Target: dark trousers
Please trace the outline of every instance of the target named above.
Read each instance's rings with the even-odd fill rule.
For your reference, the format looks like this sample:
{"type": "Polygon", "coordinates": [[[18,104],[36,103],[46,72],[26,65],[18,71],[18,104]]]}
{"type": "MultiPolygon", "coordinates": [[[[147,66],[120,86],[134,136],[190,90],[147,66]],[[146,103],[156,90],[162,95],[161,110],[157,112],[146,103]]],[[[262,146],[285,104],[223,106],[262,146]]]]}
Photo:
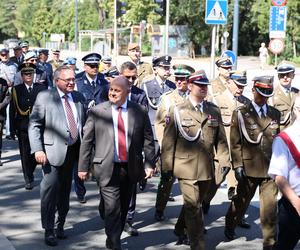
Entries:
{"type": "Polygon", "coordinates": [[[162,177],[160,177],[160,181],[158,185],[157,195],[156,198],[156,202],[155,207],[157,211],[163,212],[165,209],[170,196],[173,184],[175,182],[176,178],[174,177],[168,180],[162,177]]]}
{"type": "Polygon", "coordinates": [[[279,200],[278,205],[278,220],[279,230],[277,242],[274,249],[279,250],[293,250],[300,239],[300,217],[295,209],[292,205],[287,199],[283,197],[279,200]]]}
{"type": "Polygon", "coordinates": [[[131,183],[128,176],[128,171],[127,164],[115,164],[114,167],[112,176],[110,182],[105,186],[100,186],[100,190],[102,201],[103,202],[99,207],[105,210],[99,212],[105,215],[104,216],[105,230],[108,240],[112,242],[114,248],[121,248],[121,239],[120,239],[125,223],[134,183],[131,183]]]}
{"type": "Polygon", "coordinates": [[[74,164],[78,162],[79,148],[79,140],[75,145],[69,146],[67,152],[66,156],[65,161],[62,166],[51,166],[49,163],[42,167],[44,176],[41,185],[40,195],[41,197],[41,213],[42,227],[47,230],[51,230],[54,228],[55,220],[55,216],[56,210],[58,213],[58,226],[63,227],[67,214],[69,210],[69,199],[72,181],[72,177],[73,169],[74,164]]]}
{"type": "Polygon", "coordinates": [[[30,144],[29,142],[28,131],[18,130],[17,133],[18,138],[21,161],[22,169],[24,177],[26,183],[30,183],[34,181],[34,176],[33,174],[35,169],[37,165],[37,163],[35,159],[34,154],[31,154],[30,144]]]}
{"type": "Polygon", "coordinates": [[[127,221],[132,221],[134,218],[135,211],[136,205],[137,189],[137,184],[133,185],[132,193],[129,206],[127,216],[127,221]]]}
{"type": "Polygon", "coordinates": [[[0,120],[0,159],[1,161],[2,149],[2,140],[3,132],[4,122],[6,121],[0,120]]]}
{"type": "Polygon", "coordinates": [[[84,181],[79,178],[78,173],[78,163],[77,161],[75,165],[74,163],[73,173],[74,185],[74,189],[78,198],[82,198],[84,197],[86,193],[86,189],[84,183],[84,181]]]}

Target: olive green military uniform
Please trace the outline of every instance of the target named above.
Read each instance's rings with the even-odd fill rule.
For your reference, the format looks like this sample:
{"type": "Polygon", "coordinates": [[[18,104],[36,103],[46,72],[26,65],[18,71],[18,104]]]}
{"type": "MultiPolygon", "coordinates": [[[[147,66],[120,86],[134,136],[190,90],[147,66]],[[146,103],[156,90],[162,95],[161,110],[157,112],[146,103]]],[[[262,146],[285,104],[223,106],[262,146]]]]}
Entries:
{"type": "MultiPolygon", "coordinates": [[[[221,112],[222,120],[225,129],[228,145],[230,140],[230,131],[231,119],[233,111],[238,107],[245,104],[249,104],[250,100],[246,97],[242,95],[236,99],[227,88],[223,92],[219,93],[213,95],[212,101],[219,107],[221,112]]],[[[212,182],[209,191],[206,196],[204,200],[205,204],[209,204],[215,195],[218,188],[222,181],[222,178],[220,172],[221,170],[217,159],[215,159],[216,170],[215,177],[216,177],[215,182],[212,182]]],[[[232,169],[226,177],[228,187],[236,187],[237,183],[234,175],[234,171],[232,169]]]]}
{"type": "Polygon", "coordinates": [[[64,61],[62,60],[54,61],[56,60],[50,60],[49,63],[51,64],[53,71],[54,72],[58,67],[62,66],[64,61]]]}
{"type": "Polygon", "coordinates": [[[210,182],[214,177],[214,152],[218,152],[218,158],[221,166],[230,166],[228,146],[219,108],[212,103],[208,102],[203,102],[203,112],[196,110],[188,98],[184,102],[176,107],[171,107],[170,113],[170,117],[166,123],[162,144],[162,171],[172,171],[175,177],[177,177],[179,182],[184,201],[184,213],[184,218],[190,243],[191,249],[205,249],[203,230],[204,229],[203,222],[201,204],[209,186],[210,182]],[[175,123],[174,113],[177,118],[175,123]]]}
{"type": "MultiPolygon", "coordinates": [[[[161,148],[165,124],[170,118],[170,110],[171,106],[177,105],[184,102],[185,96],[179,94],[178,88],[174,90],[166,93],[161,96],[161,102],[156,114],[155,127],[155,131],[158,142],[161,148]]],[[[167,181],[162,178],[160,180],[158,187],[155,207],[157,211],[163,212],[167,204],[175,178],[174,177],[167,181]]]]}
{"type": "Polygon", "coordinates": [[[280,130],[282,130],[290,125],[291,121],[291,110],[294,98],[296,94],[294,91],[289,91],[288,93],[284,93],[285,90],[284,87],[277,86],[274,91],[274,95],[270,101],[270,105],[271,105],[280,111],[281,116],[280,123],[280,130]]]}
{"type": "Polygon", "coordinates": [[[277,209],[276,200],[278,191],[275,182],[267,174],[272,151],[272,143],[273,139],[279,132],[280,112],[276,109],[267,105],[267,112],[265,118],[260,118],[255,109],[252,103],[241,107],[236,109],[233,113],[230,135],[231,156],[234,169],[241,167],[245,170],[246,178],[244,182],[239,182],[237,188],[237,194],[233,199],[227,212],[225,222],[228,229],[233,230],[244,215],[257,188],[259,185],[260,201],[260,218],[263,236],[263,245],[267,247],[274,244],[276,237],[276,215],[277,209]]]}
{"type": "Polygon", "coordinates": [[[137,80],[135,81],[135,85],[140,88],[144,78],[147,76],[153,75],[152,65],[146,62],[141,62],[135,66],[137,66],[137,80]]]}

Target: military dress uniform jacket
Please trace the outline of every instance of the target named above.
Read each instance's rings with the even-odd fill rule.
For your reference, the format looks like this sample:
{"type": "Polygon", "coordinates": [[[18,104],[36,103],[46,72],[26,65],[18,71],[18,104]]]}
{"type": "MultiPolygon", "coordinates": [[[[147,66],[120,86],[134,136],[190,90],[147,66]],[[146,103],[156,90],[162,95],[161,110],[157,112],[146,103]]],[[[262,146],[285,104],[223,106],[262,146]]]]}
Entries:
{"type": "Polygon", "coordinates": [[[280,121],[280,112],[272,106],[267,105],[267,111],[266,118],[260,118],[252,104],[250,104],[239,107],[233,112],[231,129],[230,134],[230,139],[231,155],[234,168],[243,167],[247,176],[261,178],[268,178],[268,169],[272,151],[272,143],[273,139],[280,131],[279,125],[280,121]]]}
{"type": "Polygon", "coordinates": [[[219,108],[211,102],[204,102],[203,107],[203,114],[195,109],[189,99],[186,99],[183,103],[178,105],[177,108],[171,107],[169,120],[166,123],[162,144],[162,150],[161,154],[162,164],[162,171],[172,171],[177,178],[202,181],[214,179],[214,152],[216,152],[221,165],[222,166],[230,166],[229,153],[228,146],[219,108]],[[183,137],[182,133],[179,128],[180,125],[188,137],[196,137],[196,140],[190,141],[183,137]],[[174,113],[177,109],[180,117],[179,126],[175,124],[174,113]],[[198,138],[196,135],[200,132],[198,138]]]}
{"type": "Polygon", "coordinates": [[[130,100],[133,102],[140,104],[146,107],[148,111],[148,102],[145,92],[141,89],[133,85],[131,88],[130,100]]]}
{"type": "Polygon", "coordinates": [[[54,61],[56,60],[51,60],[50,59],[49,64],[51,64],[53,72],[59,67],[62,66],[64,61],[62,60],[54,61]]]}
{"type": "Polygon", "coordinates": [[[161,96],[161,99],[160,104],[157,111],[155,121],[155,126],[154,124],[155,129],[156,137],[161,148],[161,144],[163,136],[165,126],[165,122],[169,119],[170,115],[170,110],[171,106],[176,106],[179,104],[184,102],[185,98],[185,97],[180,95],[178,89],[174,90],[166,93],[161,96]]]}
{"type": "Polygon", "coordinates": [[[141,87],[142,82],[145,77],[153,74],[153,71],[151,65],[149,63],[141,61],[136,65],[137,67],[137,82],[136,80],[135,84],[137,87],[141,87]]]}
{"type": "Polygon", "coordinates": [[[152,126],[154,126],[155,118],[157,109],[158,109],[160,103],[160,99],[162,94],[170,91],[176,88],[176,85],[172,82],[168,80],[165,81],[163,89],[157,81],[156,78],[155,78],[148,81],[143,82],[143,84],[141,88],[145,91],[148,101],[149,105],[149,115],[150,121],[152,126]]]}
{"type": "Polygon", "coordinates": [[[104,102],[108,100],[108,95],[109,85],[107,81],[104,78],[103,74],[99,73],[98,73],[96,82],[95,83],[95,87],[91,84],[86,76],[85,72],[82,72],[76,75],[76,82],[77,90],[83,95],[85,99],[84,106],[85,110],[88,110],[89,106],[93,101],[95,105],[104,102]]]}
{"type": "Polygon", "coordinates": [[[216,95],[216,94],[224,92],[226,90],[226,86],[224,84],[221,80],[220,77],[218,77],[216,78],[211,81],[210,80],[211,85],[210,88],[212,93],[210,94],[212,95],[216,95]]]}
{"type": "Polygon", "coordinates": [[[32,89],[30,93],[29,92],[26,87],[24,83],[21,84],[16,86],[15,86],[12,91],[12,98],[10,108],[10,118],[12,122],[13,126],[12,130],[21,130],[27,132],[28,129],[29,117],[30,114],[38,93],[48,88],[44,85],[40,85],[42,84],[35,83],[32,85],[32,89]]]}
{"type": "Polygon", "coordinates": [[[277,86],[274,91],[274,95],[270,101],[270,105],[271,105],[280,111],[281,116],[280,121],[280,130],[282,130],[290,125],[291,121],[291,112],[293,101],[294,98],[296,93],[295,92],[291,90],[290,94],[288,95],[285,94],[280,86],[277,86]]]}

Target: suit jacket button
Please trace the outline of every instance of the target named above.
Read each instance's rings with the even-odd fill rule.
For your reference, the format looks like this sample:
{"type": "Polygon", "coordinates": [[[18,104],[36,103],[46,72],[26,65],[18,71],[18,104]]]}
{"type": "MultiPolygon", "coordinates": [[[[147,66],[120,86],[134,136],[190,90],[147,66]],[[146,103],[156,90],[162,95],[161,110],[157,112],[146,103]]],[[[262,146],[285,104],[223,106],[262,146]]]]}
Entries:
{"type": "Polygon", "coordinates": [[[65,145],[68,145],[67,141],[66,143],[65,141],[65,145]]]}

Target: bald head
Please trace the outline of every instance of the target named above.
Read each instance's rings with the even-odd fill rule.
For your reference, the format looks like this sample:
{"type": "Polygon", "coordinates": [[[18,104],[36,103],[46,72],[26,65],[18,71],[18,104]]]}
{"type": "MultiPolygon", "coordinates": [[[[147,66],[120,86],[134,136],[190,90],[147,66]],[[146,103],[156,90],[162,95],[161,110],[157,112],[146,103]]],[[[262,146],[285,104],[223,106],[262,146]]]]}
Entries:
{"type": "Polygon", "coordinates": [[[123,76],[119,76],[111,81],[110,85],[109,94],[109,101],[113,104],[117,106],[120,106],[125,102],[130,91],[130,84],[127,78],[123,76]]]}

